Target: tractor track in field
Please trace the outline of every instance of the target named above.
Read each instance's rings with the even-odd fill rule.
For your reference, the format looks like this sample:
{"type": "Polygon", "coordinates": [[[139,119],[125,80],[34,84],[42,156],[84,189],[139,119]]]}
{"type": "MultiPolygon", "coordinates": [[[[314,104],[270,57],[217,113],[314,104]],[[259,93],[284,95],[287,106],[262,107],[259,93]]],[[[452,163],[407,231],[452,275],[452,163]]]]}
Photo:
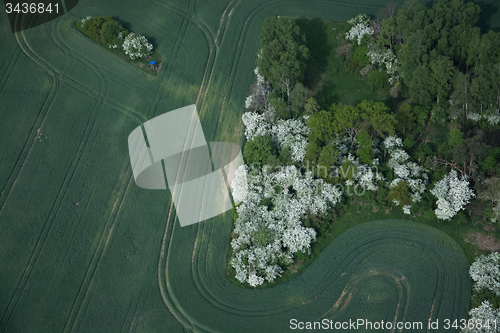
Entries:
{"type": "Polygon", "coordinates": [[[20,44],[24,43],[19,38],[20,34],[15,34],[16,40],[21,51],[28,56],[31,60],[48,74],[50,83],[50,87],[44,102],[37,116],[30,132],[27,138],[11,172],[8,177],[4,187],[0,193],[0,214],[3,209],[7,200],[15,185],[18,177],[31,150],[35,144],[37,138],[38,132],[43,125],[47,114],[54,100],[60,85],[60,77],[53,67],[44,62],[41,62],[36,60],[28,54],[27,47],[20,44]]]}
{"type": "MultiPolygon", "coordinates": [[[[60,85],[59,79],[53,68],[36,60],[28,54],[28,48],[23,38],[24,34],[15,34],[16,41],[19,47],[20,51],[27,55],[30,59],[48,74],[50,83],[50,89],[31,130],[24,144],[23,148],[16,161],[15,165],[8,178],[4,189],[0,195],[0,202],[2,206],[0,209],[0,215],[14,187],[28,157],[28,156],[35,144],[39,130],[43,124],[56,95],[60,85]],[[9,188],[7,192],[5,194],[5,188],[9,188]]],[[[0,331],[4,333],[19,298],[26,284],[26,281],[31,272],[32,265],[38,249],[43,232],[42,232],[28,261],[28,263],[14,291],[0,320],[0,331]]],[[[47,224],[46,222],[42,228],[42,231],[46,229],[47,224]]]]}
{"type": "MultiPolygon", "coordinates": [[[[82,135],[81,141],[63,180],[61,187],[57,195],[46,222],[45,222],[23,274],[19,282],[0,321],[5,325],[2,331],[5,331],[7,326],[19,300],[22,296],[28,281],[30,279],[32,270],[36,263],[56,217],[62,204],[63,199],[71,181],[75,174],[77,167],[81,160],[95,123],[96,118],[102,104],[97,104],[94,108],[93,112],[86,125],[82,135]]],[[[43,68],[41,62],[50,67],[30,46],[23,33],[21,33],[22,41],[18,39],[18,44],[30,59],[43,68]]],[[[101,85],[102,95],[104,96],[107,90],[107,84],[101,85]]],[[[30,151],[34,143],[33,143],[28,152],[23,163],[27,160],[30,151]]],[[[56,93],[54,93],[51,103],[55,99],[56,93]]],[[[57,72],[52,66],[52,69],[57,76],[57,72]]],[[[40,129],[43,124],[43,120],[39,127],[40,129]]],[[[58,77],[58,81],[60,86],[60,78],[58,77]]],[[[44,120],[48,111],[49,107],[44,117],[44,120]]],[[[22,166],[19,172],[21,172],[22,166]]]]}
{"type": "MultiPolygon", "coordinates": [[[[96,247],[82,283],[80,287],[69,316],[64,328],[63,332],[73,332],[85,312],[89,302],[88,299],[88,295],[93,292],[92,285],[93,287],[94,278],[100,263],[108,246],[108,243],[111,237],[124,201],[130,185],[134,182],[132,182],[133,177],[129,177],[128,180],[125,179],[114,188],[118,188],[116,191],[115,200],[107,215],[108,215],[103,230],[100,234],[98,244],[96,247]]],[[[122,169],[130,169],[128,161],[124,161],[122,169]]]]}
{"type": "MultiPolygon", "coordinates": [[[[81,287],[75,300],[66,324],[64,331],[73,331],[88,304],[84,304],[92,285],[93,278],[97,270],[99,264],[116,221],[116,218],[123,202],[123,199],[133,177],[131,176],[121,200],[119,207],[109,231],[108,236],[100,254],[101,255],[96,255],[102,245],[103,237],[108,229],[108,227],[106,227],[101,235],[101,239],[98,246],[97,246],[91,261],[94,264],[90,264],[81,287]],[[95,267],[92,270],[91,267],[95,267]]],[[[179,34],[177,45],[172,52],[172,57],[177,59],[182,42],[187,30],[188,25],[186,22],[181,30],[183,33],[179,34]]],[[[153,114],[156,108],[162,97],[162,92],[161,85],[158,85],[158,89],[155,94],[155,99],[152,106],[151,106],[149,114],[153,114]]],[[[90,96],[91,94],[83,92],[78,86],[78,82],[71,80],[76,84],[69,84],[73,87],[83,93],[90,96]]],[[[168,78],[172,72],[172,67],[169,71],[163,71],[163,76],[168,78]]],[[[92,91],[88,88],[81,85],[82,88],[86,88],[94,94],[100,97],[103,95],[92,91]]],[[[138,119],[140,124],[148,118],[148,117],[143,116],[138,119]]],[[[88,64],[93,64],[86,59],[88,64]]],[[[115,203],[112,210],[114,210],[116,203],[115,203]]],[[[88,66],[91,67],[99,67],[97,66],[88,66]]],[[[106,226],[110,225],[106,222],[106,226]]],[[[83,63],[85,61],[79,60],[83,63]]],[[[187,21],[184,20],[183,23],[187,21]]],[[[127,165],[129,164],[127,160],[127,165]]]]}
{"type": "Polygon", "coordinates": [[[13,70],[17,63],[19,59],[22,52],[20,48],[16,48],[16,49],[13,56],[6,67],[4,71],[0,77],[0,93],[2,92],[5,86],[13,71],[13,70]]]}
{"type": "MultiPolygon", "coordinates": [[[[194,322],[194,319],[189,317],[184,309],[183,309],[173,293],[169,282],[167,269],[169,260],[171,244],[175,226],[175,214],[171,221],[171,215],[173,212],[173,201],[171,201],[168,213],[167,223],[160,253],[160,258],[158,268],[158,280],[161,296],[165,304],[174,317],[185,327],[193,329],[195,325],[200,328],[204,326],[194,322]],[[171,222],[171,229],[169,233],[170,220],[171,222]],[[168,237],[168,247],[166,244],[168,237]]],[[[204,87],[208,67],[211,67],[210,76],[212,75],[217,52],[213,55],[212,43],[205,33],[210,50],[209,57],[206,64],[205,71],[200,88],[196,104],[198,104],[199,97],[204,89],[208,90],[210,83],[210,79],[204,87]],[[213,61],[209,60],[213,57],[213,61]]],[[[200,104],[200,114],[203,107],[203,100],[200,104]]],[[[224,11],[224,15],[227,11],[227,7],[224,11]]],[[[207,326],[203,329],[209,330],[207,326]]],[[[195,239],[195,244],[197,243],[197,239],[195,239]]],[[[221,22],[224,20],[221,17],[221,22]]]]}
{"type": "MultiPolygon", "coordinates": [[[[174,66],[169,65],[163,72],[162,77],[160,81],[162,84],[158,86],[158,88],[155,93],[155,96],[149,110],[148,114],[147,119],[151,119],[155,114],[155,112],[158,108],[163,97],[164,92],[163,85],[166,82],[171,78],[173,72],[174,66]]],[[[180,53],[182,44],[189,26],[189,23],[185,17],[181,16],[183,17],[178,37],[175,42],[174,46],[172,49],[171,55],[167,63],[175,63],[180,53]]]]}
{"type": "MultiPolygon", "coordinates": [[[[120,210],[122,206],[125,196],[134,176],[131,175],[128,180],[125,190],[119,190],[121,199],[117,198],[112,208],[103,232],[101,235],[99,243],[92,257],[91,264],[87,270],[84,280],[79,290],[72,309],[66,323],[64,331],[66,332],[74,330],[76,325],[88,306],[87,297],[91,292],[93,279],[112,233],[120,210]],[[120,201],[118,208],[112,220],[111,218],[119,199],[120,201]],[[104,237],[107,232],[107,236],[104,242],[104,237]]],[[[156,102],[153,103],[149,113],[154,113],[155,109],[154,105],[160,102],[161,98],[161,94],[157,93],[161,90],[160,84],[155,96],[156,102]],[[160,98],[156,98],[159,94],[160,98]]],[[[178,55],[178,54],[182,40],[177,45],[179,46],[171,53],[175,59],[178,55]]],[[[127,170],[129,167],[129,162],[128,159],[125,163],[127,170]]],[[[188,25],[186,24],[183,29],[185,34],[188,25]]],[[[168,77],[167,71],[164,71],[162,75],[168,77]]],[[[140,123],[148,118],[141,119],[140,123]]],[[[121,183],[123,185],[125,181],[121,183]]]]}

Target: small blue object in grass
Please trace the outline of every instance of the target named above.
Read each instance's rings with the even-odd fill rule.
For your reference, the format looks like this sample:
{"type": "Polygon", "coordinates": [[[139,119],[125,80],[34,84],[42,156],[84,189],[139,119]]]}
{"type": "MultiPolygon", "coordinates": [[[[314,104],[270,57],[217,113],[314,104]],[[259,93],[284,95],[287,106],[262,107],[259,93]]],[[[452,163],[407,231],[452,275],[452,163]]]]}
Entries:
{"type": "Polygon", "coordinates": [[[156,63],[155,61],[151,61],[150,64],[152,65],[156,63]]]}

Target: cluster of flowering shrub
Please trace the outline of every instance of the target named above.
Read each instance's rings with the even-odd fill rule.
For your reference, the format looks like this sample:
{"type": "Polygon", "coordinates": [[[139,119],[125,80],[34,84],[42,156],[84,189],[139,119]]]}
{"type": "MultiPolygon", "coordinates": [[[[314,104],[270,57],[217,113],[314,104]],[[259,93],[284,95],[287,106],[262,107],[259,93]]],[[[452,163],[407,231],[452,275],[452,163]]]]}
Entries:
{"type": "MultiPolygon", "coordinates": [[[[370,38],[367,44],[368,50],[367,55],[370,59],[370,65],[364,67],[361,73],[363,76],[367,75],[369,71],[373,69],[373,66],[379,66],[380,69],[386,71],[389,83],[392,85],[396,84],[401,78],[398,60],[392,49],[389,49],[382,47],[376,45],[373,38],[370,38]]],[[[346,39],[351,40],[357,39],[358,45],[360,45],[364,36],[374,36],[374,30],[371,26],[370,18],[365,14],[361,14],[348,21],[352,26],[350,30],[346,34],[346,39]]]]}
{"type": "MultiPolygon", "coordinates": [[[[335,186],[315,176],[308,166],[305,172],[296,166],[304,162],[308,140],[311,130],[306,123],[308,116],[285,120],[277,118],[268,100],[271,85],[259,73],[258,67],[255,71],[256,82],[245,102],[247,110],[242,117],[247,142],[259,137],[268,137],[279,149],[288,148],[294,165],[286,165],[273,168],[267,165],[251,166],[242,165],[236,172],[231,185],[232,194],[236,204],[235,226],[231,245],[233,253],[230,263],[235,270],[237,279],[254,287],[274,280],[282,274],[284,268],[292,263],[297,253],[308,253],[316,237],[316,231],[312,228],[305,227],[301,220],[309,214],[324,214],[341,200],[344,188],[354,187],[355,195],[363,195],[366,190],[378,191],[383,183],[391,190],[390,197],[396,205],[401,205],[404,213],[409,215],[413,204],[420,202],[429,182],[429,178],[424,168],[411,160],[409,155],[403,148],[402,139],[396,136],[388,136],[381,142],[375,138],[372,148],[373,158],[368,164],[361,164],[360,159],[352,154],[353,145],[349,137],[333,133],[326,145],[332,145],[335,156],[325,163],[334,163],[323,178],[335,186]],[[383,149],[387,166],[394,175],[392,181],[385,183],[386,179],[377,169],[381,152],[378,148],[383,149]],[[335,176],[331,173],[332,168],[338,172],[335,176]],[[361,187],[362,194],[355,190],[361,187]]],[[[437,197],[436,218],[449,220],[475,196],[466,177],[458,178],[456,171],[452,171],[434,184],[430,193],[437,197]]],[[[368,52],[374,65],[398,64],[391,50],[380,53],[368,52]]],[[[362,142],[355,138],[356,149],[365,149],[362,142]]],[[[366,17],[361,17],[356,24],[364,24],[366,17]]],[[[380,197],[385,200],[384,188],[380,197]]],[[[320,169],[319,164],[312,168],[320,169]]],[[[365,156],[363,162],[368,163],[365,156]]]]}
{"type": "MultiPolygon", "coordinates": [[[[495,297],[500,297],[500,253],[494,252],[486,256],[483,255],[477,258],[471,266],[469,272],[471,277],[474,282],[474,288],[477,292],[483,289],[489,290],[495,297]]],[[[500,327],[500,309],[493,308],[488,300],[484,300],[481,305],[473,309],[469,313],[470,318],[469,320],[475,323],[480,321],[482,325],[479,327],[470,328],[468,327],[461,332],[466,333],[474,333],[479,332],[492,333],[497,332],[500,327]]]]}
{"type": "MultiPolygon", "coordinates": [[[[296,252],[308,252],[312,243],[316,238],[316,230],[304,227],[301,220],[307,213],[316,214],[325,213],[329,207],[333,206],[340,200],[342,193],[332,185],[326,183],[321,179],[315,179],[311,171],[302,172],[295,166],[283,166],[274,171],[267,165],[257,168],[242,165],[235,173],[235,177],[231,183],[232,196],[237,204],[236,210],[237,214],[234,232],[236,236],[231,243],[233,254],[230,262],[236,273],[236,278],[241,282],[255,287],[267,281],[272,282],[283,273],[283,267],[292,263],[296,252]]],[[[259,74],[258,67],[255,71],[257,80],[250,95],[246,100],[245,107],[250,110],[243,114],[242,119],[245,126],[245,136],[248,142],[258,136],[271,136],[280,148],[288,148],[293,162],[303,162],[308,142],[307,137],[311,130],[306,124],[307,116],[296,119],[276,119],[267,99],[270,84],[259,74]]]]}
{"type": "Polygon", "coordinates": [[[340,155],[338,170],[339,176],[345,179],[344,183],[347,188],[353,187],[354,192],[359,194],[363,193],[367,190],[374,191],[378,190],[380,181],[385,180],[381,173],[375,170],[367,164],[361,164],[358,157],[356,157],[349,153],[344,156],[340,155]],[[361,190],[357,189],[361,188],[361,190]]]}
{"type": "Polygon", "coordinates": [[[359,23],[355,25],[346,33],[346,39],[350,40],[357,39],[358,45],[361,44],[362,39],[364,35],[373,35],[374,31],[368,24],[364,23],[359,23]]]}
{"type": "Polygon", "coordinates": [[[475,196],[474,191],[469,187],[469,183],[466,175],[459,178],[455,170],[451,170],[443,179],[435,183],[434,187],[430,192],[438,198],[437,204],[437,208],[434,212],[439,219],[448,220],[454,216],[468,204],[471,198],[475,196]]]}
{"type": "Polygon", "coordinates": [[[314,229],[304,227],[300,219],[307,213],[315,214],[324,213],[331,205],[335,205],[340,199],[342,194],[338,189],[320,179],[314,179],[312,172],[308,171],[303,174],[296,166],[286,166],[274,172],[269,166],[265,166],[261,169],[251,169],[243,164],[237,171],[231,186],[234,199],[241,202],[236,209],[238,217],[235,222],[234,233],[238,236],[230,242],[234,253],[230,263],[236,271],[236,278],[243,283],[248,283],[254,287],[261,284],[265,281],[272,282],[283,272],[283,266],[293,263],[294,254],[299,251],[305,252],[309,251],[311,244],[316,239],[316,233],[314,229]]]}
{"type": "MultiPolygon", "coordinates": [[[[480,119],[484,119],[491,125],[495,125],[499,123],[500,121],[500,114],[496,113],[485,113],[481,114],[476,112],[470,111],[468,111],[466,115],[466,119],[471,120],[476,122],[482,120],[480,119]]],[[[459,119],[460,115],[460,113],[459,113],[452,115],[452,119],[459,119]]]]}
{"type": "Polygon", "coordinates": [[[397,58],[392,49],[372,47],[367,53],[370,59],[370,63],[377,66],[381,66],[385,70],[387,74],[389,83],[392,85],[397,83],[401,78],[399,71],[399,63],[397,58]]]}
{"type": "MultiPolygon", "coordinates": [[[[389,157],[387,164],[393,170],[395,177],[389,185],[389,188],[395,188],[400,182],[404,182],[407,184],[409,195],[411,202],[416,203],[420,201],[425,190],[428,179],[428,176],[423,168],[414,162],[409,161],[409,156],[403,148],[402,140],[396,136],[387,136],[383,142],[383,146],[387,150],[389,157]]],[[[411,214],[411,205],[405,205],[402,207],[405,214],[411,214]]],[[[396,205],[401,204],[397,200],[393,200],[396,205]]]]}

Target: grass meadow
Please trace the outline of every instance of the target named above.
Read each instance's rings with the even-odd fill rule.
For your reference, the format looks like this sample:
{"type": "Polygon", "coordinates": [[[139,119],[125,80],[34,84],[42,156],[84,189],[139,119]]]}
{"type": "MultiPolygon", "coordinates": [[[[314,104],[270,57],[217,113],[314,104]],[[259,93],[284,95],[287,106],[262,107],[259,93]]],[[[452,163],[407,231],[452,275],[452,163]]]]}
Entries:
{"type": "MultiPolygon", "coordinates": [[[[252,81],[262,22],[269,15],[296,16],[344,21],[360,13],[375,14],[384,7],[385,0],[329,1],[249,1],[111,0],[105,1],[81,0],[73,10],[53,21],[13,35],[5,14],[0,20],[0,145],[0,332],[286,332],[291,318],[307,321],[325,318],[342,320],[361,316],[378,321],[396,318],[426,321],[429,316],[463,318],[468,310],[470,285],[467,273],[468,262],[461,249],[445,235],[425,226],[402,221],[381,221],[355,227],[339,235],[300,276],[275,288],[251,290],[233,285],[226,277],[226,262],[232,225],[230,212],[202,223],[183,228],[179,226],[168,191],[144,190],[135,185],[128,154],[127,139],[130,132],[144,121],[179,107],[196,103],[207,141],[243,142],[242,114],[247,91],[252,81]],[[126,29],[146,36],[163,57],[162,69],[157,76],[148,74],[114,55],[81,34],[75,27],[76,22],[87,16],[109,16],[120,19],[126,29]]],[[[499,15],[492,4],[484,22],[498,22],[499,15]]],[[[340,73],[331,77],[332,90],[341,87],[335,80],[342,78],[340,73]]],[[[344,92],[337,90],[340,101],[344,92]]]]}

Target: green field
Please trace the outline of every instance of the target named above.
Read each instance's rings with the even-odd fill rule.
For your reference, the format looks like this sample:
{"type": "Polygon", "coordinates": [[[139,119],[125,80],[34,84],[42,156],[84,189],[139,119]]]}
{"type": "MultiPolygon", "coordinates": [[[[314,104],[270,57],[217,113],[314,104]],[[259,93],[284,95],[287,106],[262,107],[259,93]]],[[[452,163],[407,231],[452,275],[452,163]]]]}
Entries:
{"type": "MultiPolygon", "coordinates": [[[[0,20],[0,145],[0,332],[288,332],[289,320],[340,319],[360,316],[379,321],[396,316],[405,320],[427,320],[430,314],[439,318],[465,318],[470,296],[470,282],[467,275],[468,262],[460,248],[444,234],[430,228],[401,221],[375,222],[350,229],[333,241],[310,267],[294,280],[275,288],[254,290],[238,288],[229,282],[225,272],[232,222],[230,212],[208,221],[183,228],[178,224],[168,191],[144,190],[135,185],[128,154],[127,139],[130,132],[144,121],[179,107],[196,103],[207,141],[225,141],[241,144],[243,139],[241,116],[247,91],[252,81],[262,22],[268,15],[284,15],[344,21],[360,13],[375,14],[385,5],[383,0],[335,1],[245,1],[81,0],[73,10],[56,20],[13,35],[5,14],[0,20]],[[80,33],[75,27],[76,22],[86,16],[109,16],[118,18],[125,28],[147,37],[164,59],[159,75],[152,76],[120,59],[80,33]],[[369,312],[358,313],[360,306],[369,312]]],[[[500,13],[491,10],[486,22],[499,22],[500,13]]]]}

